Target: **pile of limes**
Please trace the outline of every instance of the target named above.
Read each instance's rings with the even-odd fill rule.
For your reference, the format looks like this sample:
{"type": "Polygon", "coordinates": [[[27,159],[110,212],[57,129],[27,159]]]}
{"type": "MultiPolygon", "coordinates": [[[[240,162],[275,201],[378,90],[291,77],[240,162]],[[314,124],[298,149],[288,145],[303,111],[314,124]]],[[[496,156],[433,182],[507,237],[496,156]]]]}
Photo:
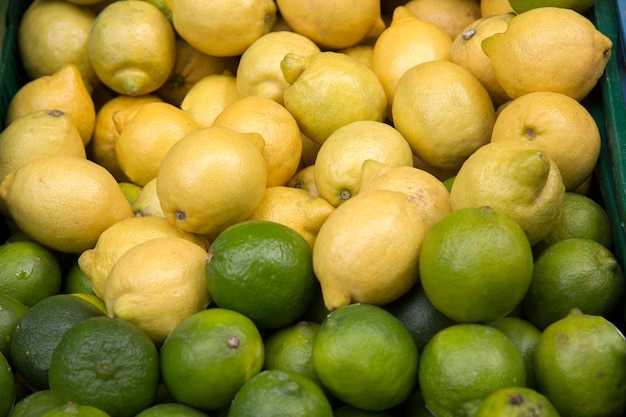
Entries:
{"type": "Polygon", "coordinates": [[[626,414],[625,280],[614,247],[613,229],[596,189],[595,171],[601,146],[600,129],[584,103],[602,75],[616,45],[588,17],[594,1],[506,0],[213,0],[35,0],[26,7],[18,29],[17,46],[27,81],[10,100],[0,136],[0,213],[9,232],[0,245],[0,417],[207,417],[473,416],[612,417],[626,414]]]}

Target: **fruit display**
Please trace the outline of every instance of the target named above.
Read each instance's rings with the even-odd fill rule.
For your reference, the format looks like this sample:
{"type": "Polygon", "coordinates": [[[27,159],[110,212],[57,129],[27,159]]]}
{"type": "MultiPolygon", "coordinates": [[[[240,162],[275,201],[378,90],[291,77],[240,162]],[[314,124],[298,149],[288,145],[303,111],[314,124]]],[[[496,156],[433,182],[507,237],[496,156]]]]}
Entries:
{"type": "Polygon", "coordinates": [[[623,65],[614,0],[8,0],[0,72],[0,417],[353,417],[617,417],[626,415],[626,285],[623,269],[626,260],[620,128],[626,109],[617,71],[623,65]]]}

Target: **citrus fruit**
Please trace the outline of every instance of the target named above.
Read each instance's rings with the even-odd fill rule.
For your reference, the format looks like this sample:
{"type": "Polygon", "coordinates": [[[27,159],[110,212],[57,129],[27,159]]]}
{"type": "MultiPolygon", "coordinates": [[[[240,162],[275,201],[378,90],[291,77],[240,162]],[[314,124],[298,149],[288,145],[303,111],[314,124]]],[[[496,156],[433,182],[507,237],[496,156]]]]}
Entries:
{"type": "Polygon", "coordinates": [[[11,358],[15,371],[20,373],[29,384],[37,389],[48,389],[49,385],[48,380],[51,357],[53,351],[67,331],[77,323],[91,317],[103,316],[103,312],[87,301],[68,294],[58,294],[47,297],[31,307],[25,312],[14,331],[11,340],[10,350],[11,358]]]}
{"type": "Polygon", "coordinates": [[[511,20],[505,32],[497,33],[482,41],[482,49],[491,61],[496,78],[508,96],[513,99],[534,91],[549,91],[565,94],[579,101],[586,97],[602,74],[611,55],[612,41],[597,29],[587,17],[571,9],[555,7],[541,7],[518,14],[511,20]],[[576,54],[569,53],[572,49],[577,51],[576,54]],[[563,73],[563,68],[569,69],[563,73]]]}
{"type": "Polygon", "coordinates": [[[435,335],[426,346],[421,355],[419,371],[419,386],[427,407],[435,416],[472,416],[487,396],[501,388],[519,386],[525,386],[526,381],[525,366],[521,355],[511,340],[499,330],[485,325],[472,323],[464,323],[447,327],[435,335]]]}
{"type": "Polygon", "coordinates": [[[506,387],[498,390],[488,396],[480,406],[474,415],[476,417],[519,417],[529,415],[540,417],[559,417],[559,413],[545,396],[539,392],[533,389],[524,387],[506,387]]]}
{"type": "Polygon", "coordinates": [[[299,233],[285,225],[269,221],[255,220],[248,220],[232,226],[220,233],[210,246],[206,266],[206,280],[209,291],[216,305],[223,308],[231,309],[247,316],[260,328],[273,329],[288,325],[300,317],[310,305],[316,288],[316,283],[312,263],[312,250],[309,244],[299,233]]]}
{"type": "Polygon", "coordinates": [[[236,77],[230,73],[221,73],[208,75],[197,81],[189,90],[182,100],[180,105],[181,109],[190,114],[202,128],[212,126],[215,119],[228,105],[234,102],[239,98],[237,94],[236,83],[236,77]]]}
{"type": "Polygon", "coordinates": [[[451,210],[474,207],[489,206],[496,212],[507,215],[521,226],[532,245],[543,239],[549,232],[556,222],[562,206],[565,190],[558,167],[544,152],[527,143],[515,141],[499,141],[486,144],[475,152],[465,161],[455,177],[450,193],[451,210]]]}
{"type": "Polygon", "coordinates": [[[12,369],[4,354],[0,351],[0,416],[5,417],[9,415],[15,401],[15,383],[12,369]]]}
{"type": "Polygon", "coordinates": [[[173,328],[184,319],[199,311],[205,310],[211,300],[207,288],[204,273],[204,268],[207,252],[200,246],[183,238],[166,236],[147,240],[137,244],[125,252],[112,267],[105,282],[103,298],[109,316],[129,321],[141,329],[158,345],[162,343],[173,328]]]}
{"type": "Polygon", "coordinates": [[[369,67],[344,54],[330,51],[325,51],[306,55],[300,55],[296,53],[287,53],[280,64],[283,75],[288,84],[283,93],[284,105],[297,121],[303,134],[315,142],[321,144],[337,129],[354,121],[369,120],[384,122],[386,115],[387,101],[384,90],[377,76],[369,67]]]}
{"type": "Polygon", "coordinates": [[[182,230],[205,235],[214,236],[228,227],[249,217],[262,197],[267,181],[267,165],[261,153],[265,143],[259,133],[241,133],[228,128],[211,126],[194,131],[182,138],[174,144],[161,163],[157,176],[157,194],[165,217],[174,225],[182,230]],[[180,169],[181,164],[187,167],[184,171],[180,169]]]}
{"type": "Polygon", "coordinates": [[[140,194],[132,207],[135,216],[140,217],[147,217],[152,216],[161,217],[165,217],[161,207],[157,192],[156,181],[155,177],[143,186],[140,194]]]}
{"type": "Polygon", "coordinates": [[[49,249],[36,242],[30,241],[17,241],[0,245],[0,262],[3,266],[0,276],[0,293],[13,297],[28,308],[47,297],[56,294],[60,291],[62,276],[61,265],[53,252],[49,249]]]}
{"type": "Polygon", "coordinates": [[[586,13],[594,4],[596,0],[511,0],[510,3],[515,12],[519,14],[532,9],[540,7],[559,7],[572,9],[582,14],[586,13]]]}
{"type": "Polygon", "coordinates": [[[64,417],[68,416],[87,417],[110,417],[110,415],[98,408],[91,406],[78,404],[70,402],[66,404],[49,410],[42,415],[42,417],[64,417]]]}
{"type": "Polygon", "coordinates": [[[315,370],[324,387],[340,400],[357,408],[376,411],[386,410],[399,404],[408,398],[416,386],[418,369],[418,350],[409,331],[392,314],[380,307],[367,304],[351,304],[331,312],[321,324],[313,341],[313,361],[315,370]]]}
{"type": "Polygon", "coordinates": [[[88,277],[81,268],[77,259],[71,265],[63,277],[60,292],[68,294],[74,293],[91,294],[95,295],[92,285],[88,277]]]}
{"type": "Polygon", "coordinates": [[[207,414],[193,407],[178,403],[160,403],[147,408],[141,411],[136,417],[207,417],[207,414]]]}
{"type": "Polygon", "coordinates": [[[115,2],[109,3],[97,16],[90,33],[88,41],[88,52],[90,61],[97,76],[110,89],[120,94],[135,96],[152,93],[163,85],[172,71],[176,59],[175,33],[170,22],[157,7],[146,1],[132,0],[119,3],[115,2]]]}
{"type": "Polygon", "coordinates": [[[572,308],[579,308],[583,313],[606,316],[613,312],[623,300],[625,289],[623,272],[617,260],[611,251],[599,243],[592,240],[581,238],[571,238],[554,243],[539,254],[534,264],[532,281],[523,302],[524,311],[529,320],[541,329],[566,316],[572,308]]]}
{"type": "Polygon", "coordinates": [[[123,320],[102,316],[88,318],[77,323],[67,331],[52,353],[50,364],[49,379],[50,390],[62,401],[95,407],[113,416],[130,417],[151,405],[154,399],[159,379],[159,361],[158,352],[152,341],[137,327],[123,320]]]}
{"type": "Polygon", "coordinates": [[[421,63],[409,69],[400,77],[396,86],[392,110],[394,126],[408,141],[415,155],[428,164],[439,168],[453,170],[458,169],[469,156],[480,147],[489,142],[492,128],[495,121],[495,111],[489,93],[476,77],[463,67],[448,60],[441,59],[421,63]]]}
{"type": "Polygon", "coordinates": [[[385,123],[372,120],[362,120],[348,123],[334,131],[322,144],[317,154],[314,174],[316,187],[320,195],[336,207],[359,193],[364,162],[371,159],[391,167],[406,166],[412,166],[413,160],[411,148],[405,138],[393,127],[385,123]]]}
{"type": "Polygon", "coordinates": [[[451,319],[460,322],[483,322],[499,319],[510,313],[522,300],[530,285],[533,271],[533,259],[532,250],[523,230],[518,224],[506,215],[500,214],[487,206],[477,208],[461,209],[453,211],[433,226],[426,235],[419,256],[420,279],[426,295],[436,308],[451,319]]]}
{"type": "Polygon", "coordinates": [[[429,227],[421,218],[420,213],[404,193],[387,190],[371,190],[358,194],[340,205],[328,217],[319,231],[313,249],[313,266],[315,274],[321,285],[325,306],[331,311],[351,303],[365,303],[379,305],[384,305],[397,299],[409,290],[418,280],[418,263],[420,248],[429,227]]]}
{"type": "Polygon", "coordinates": [[[38,390],[28,394],[20,400],[15,402],[14,406],[9,415],[12,417],[40,417],[46,412],[62,405],[62,402],[49,390],[38,390]]]}
{"type": "Polygon", "coordinates": [[[22,302],[10,295],[2,292],[0,292],[0,351],[6,358],[10,358],[10,344],[12,335],[20,320],[28,309],[22,302]]]}
{"type": "Polygon", "coordinates": [[[298,170],[294,176],[290,179],[286,185],[290,187],[297,188],[301,189],[305,191],[310,195],[314,197],[320,197],[319,192],[315,183],[314,173],[315,169],[314,160],[312,164],[304,167],[298,170]]]}
{"type": "Polygon", "coordinates": [[[264,348],[261,336],[257,328],[251,320],[236,311],[219,308],[210,308],[188,317],[175,327],[163,344],[160,351],[162,379],[168,391],[177,402],[204,410],[215,410],[229,404],[241,386],[261,371],[264,357],[264,348]]]}
{"type": "Polygon", "coordinates": [[[626,408],[626,398],[624,394],[623,383],[626,373],[626,339],[612,323],[600,316],[583,314],[579,309],[573,309],[567,316],[555,322],[543,330],[536,348],[535,357],[535,367],[538,391],[547,397],[561,415],[598,416],[621,415],[626,408]]]}
{"type": "Polygon", "coordinates": [[[437,25],[446,31],[450,38],[455,39],[465,27],[481,17],[480,5],[480,1],[474,0],[410,0],[404,5],[407,9],[421,20],[428,21],[437,25]]]}
{"type": "Polygon", "coordinates": [[[243,385],[234,397],[228,412],[229,417],[250,417],[260,415],[272,417],[303,415],[310,416],[333,417],[333,410],[328,400],[319,386],[308,378],[295,372],[275,369],[260,372],[243,385]]]}
{"type": "Polygon", "coordinates": [[[486,17],[500,14],[509,13],[514,11],[510,4],[509,0],[480,0],[481,16],[486,17]]]}

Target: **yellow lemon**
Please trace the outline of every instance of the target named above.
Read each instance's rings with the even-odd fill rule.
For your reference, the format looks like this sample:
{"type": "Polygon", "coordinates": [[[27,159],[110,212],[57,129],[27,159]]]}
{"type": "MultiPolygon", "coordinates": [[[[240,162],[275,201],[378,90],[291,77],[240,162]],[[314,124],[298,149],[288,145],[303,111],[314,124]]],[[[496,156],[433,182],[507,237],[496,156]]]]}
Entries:
{"type": "Polygon", "coordinates": [[[218,57],[209,55],[202,52],[192,46],[182,38],[176,37],[176,56],[174,66],[169,77],[165,82],[155,93],[165,101],[176,106],[180,106],[184,98],[193,85],[208,75],[228,73],[235,74],[237,70],[238,62],[238,57],[218,57]]]}
{"type": "Polygon", "coordinates": [[[392,108],[395,127],[409,142],[416,156],[432,166],[450,170],[458,169],[471,154],[483,145],[489,142],[492,128],[495,121],[495,111],[490,96],[479,80],[463,67],[446,60],[438,60],[419,64],[406,72],[400,79],[398,83],[392,108]]]}
{"type": "Polygon", "coordinates": [[[89,36],[96,14],[88,7],[76,4],[63,0],[36,0],[27,8],[19,24],[18,37],[18,50],[25,72],[30,79],[52,74],[68,63],[75,64],[84,80],[92,87],[100,82],[93,69],[89,58],[87,44],[89,36]]]}
{"type": "Polygon", "coordinates": [[[310,195],[313,197],[318,197],[320,196],[319,192],[315,183],[315,165],[310,165],[305,167],[298,170],[294,176],[290,179],[286,185],[290,187],[302,189],[306,191],[310,195]]]}
{"type": "Polygon", "coordinates": [[[371,190],[359,194],[335,209],[326,220],[319,231],[313,249],[313,265],[316,276],[320,282],[325,306],[331,311],[352,303],[360,303],[382,305],[392,302],[408,291],[418,279],[418,259],[421,245],[429,227],[421,218],[419,212],[404,193],[387,190],[371,190]]]}
{"type": "Polygon", "coordinates": [[[208,248],[209,242],[203,237],[184,232],[172,226],[165,218],[156,216],[148,216],[144,217],[132,217],[120,221],[112,225],[102,232],[93,248],[83,251],[78,258],[78,263],[81,269],[89,279],[95,294],[101,298],[104,297],[104,289],[106,281],[111,269],[123,254],[132,247],[142,242],[159,237],[173,237],[185,239],[199,246],[204,249],[208,248]]]}
{"type": "Polygon", "coordinates": [[[301,34],[312,40],[325,49],[335,49],[348,47],[359,43],[366,39],[378,36],[385,26],[380,14],[380,1],[374,0],[337,2],[330,0],[324,0],[311,3],[305,0],[278,0],[277,4],[281,15],[289,26],[296,32],[301,34]]]}
{"type": "Polygon", "coordinates": [[[516,15],[513,13],[507,13],[481,18],[476,20],[465,28],[453,41],[450,54],[450,60],[455,63],[460,65],[468,70],[479,80],[489,93],[495,106],[497,107],[510,99],[502,87],[497,80],[490,60],[484,52],[481,45],[483,39],[487,38],[496,33],[500,33],[506,31],[508,27],[508,22],[516,15]]]}
{"type": "Polygon", "coordinates": [[[496,212],[505,214],[517,222],[525,232],[531,244],[535,244],[548,235],[558,220],[565,194],[565,188],[558,167],[545,153],[527,142],[515,141],[506,141],[490,142],[479,149],[466,160],[455,177],[450,194],[450,198],[452,210],[473,207],[489,206],[496,212]]]}
{"type": "Polygon", "coordinates": [[[133,215],[130,205],[112,175],[104,168],[88,159],[71,156],[49,156],[28,163],[4,177],[0,183],[0,198],[7,206],[11,217],[19,228],[30,237],[44,245],[62,252],[78,253],[94,246],[101,233],[115,223],[133,215]]]}
{"type": "Polygon", "coordinates": [[[516,98],[527,93],[537,91],[550,91],[563,93],[577,100],[581,100],[586,97],[602,74],[611,55],[612,41],[595,27],[588,18],[571,9],[555,7],[541,7],[517,15],[509,22],[508,29],[502,33],[497,33],[482,41],[482,48],[491,61],[497,80],[511,98],[516,98]],[[577,51],[573,55],[570,51],[577,51]]]}
{"type": "Polygon", "coordinates": [[[213,126],[229,128],[242,133],[258,133],[263,137],[265,144],[262,154],[267,164],[267,186],[285,185],[296,172],[299,166],[302,153],[302,144],[300,132],[297,122],[285,107],[271,99],[258,96],[249,96],[239,99],[227,106],[215,119],[213,126]]]}
{"type": "Polygon", "coordinates": [[[387,116],[392,118],[391,107],[394,99],[395,91],[398,81],[405,72],[416,65],[427,61],[450,58],[450,51],[452,40],[448,34],[441,28],[433,23],[419,19],[404,7],[397,7],[393,13],[391,23],[377,39],[374,45],[371,58],[371,67],[384,88],[388,103],[387,116]]]}
{"type": "Polygon", "coordinates": [[[101,165],[111,172],[118,181],[126,181],[128,178],[119,165],[115,151],[115,146],[124,123],[132,118],[140,106],[147,103],[163,101],[155,95],[133,96],[122,95],[116,94],[115,96],[105,101],[96,113],[95,126],[93,136],[88,146],[89,157],[95,162],[101,165]]]}
{"type": "Polygon", "coordinates": [[[422,216],[422,220],[430,226],[432,226],[448,214],[451,210],[449,192],[443,183],[433,175],[426,171],[412,166],[401,166],[393,167],[374,160],[366,160],[362,166],[362,175],[360,192],[365,192],[374,189],[383,189],[405,193],[409,199],[416,207],[422,216]]]}
{"type": "Polygon", "coordinates": [[[129,95],[142,95],[152,93],[163,85],[171,73],[176,59],[175,33],[171,24],[160,10],[149,2],[137,0],[131,0],[120,2],[116,1],[105,7],[98,15],[92,29],[88,42],[88,50],[91,63],[98,77],[104,84],[117,93],[129,95]]]}
{"type": "Polygon", "coordinates": [[[135,216],[156,216],[165,217],[159,201],[156,186],[156,177],[143,186],[139,195],[132,206],[135,216]]]}
{"type": "Polygon", "coordinates": [[[272,31],[260,37],[244,51],[238,65],[236,74],[237,94],[242,98],[250,95],[259,96],[271,99],[283,105],[283,93],[288,84],[284,79],[280,63],[286,54],[293,53],[303,56],[307,56],[313,53],[320,52],[320,48],[310,39],[298,33],[289,31],[272,31]]]}
{"type": "Polygon", "coordinates": [[[338,50],[338,52],[343,53],[352,58],[371,68],[371,64],[374,46],[371,44],[362,43],[349,47],[338,50]]]}
{"type": "Polygon", "coordinates": [[[38,110],[17,119],[3,130],[0,134],[0,178],[16,170],[27,162],[51,155],[67,155],[86,158],[85,148],[81,138],[70,116],[59,110],[38,110]]]}
{"type": "Polygon", "coordinates": [[[189,114],[203,127],[210,127],[214,122],[216,117],[230,104],[236,101],[239,97],[237,92],[236,77],[228,72],[221,74],[214,74],[206,76],[193,85],[183,99],[180,108],[189,114]]]}
{"type": "Polygon", "coordinates": [[[53,109],[60,110],[70,115],[82,139],[84,146],[90,142],[94,130],[96,113],[94,104],[78,68],[73,64],[66,64],[53,74],[39,77],[25,84],[18,90],[9,103],[5,119],[7,125],[22,116],[34,111],[43,109],[48,110],[53,109]]]}
{"type": "Polygon", "coordinates": [[[304,56],[292,53],[287,54],[281,62],[281,68],[288,85],[284,92],[284,105],[294,116],[304,134],[312,140],[321,144],[338,128],[355,121],[368,120],[383,122],[386,116],[387,101],[383,87],[374,73],[369,67],[342,53],[327,51],[304,56]]]}
{"type": "Polygon", "coordinates": [[[267,166],[262,154],[264,145],[262,137],[256,133],[241,133],[225,127],[207,127],[192,132],[174,144],[163,160],[157,176],[157,192],[165,217],[178,228],[190,232],[212,236],[219,233],[228,227],[244,220],[250,216],[263,196],[267,180],[267,166]]]}
{"type": "Polygon", "coordinates": [[[313,247],[315,240],[320,228],[335,208],[326,200],[319,197],[314,197],[305,190],[297,188],[285,186],[273,186],[266,189],[261,200],[249,218],[251,220],[262,220],[271,221],[285,225],[296,231],[313,247]]]}
{"type": "Polygon", "coordinates": [[[156,177],[161,162],[173,144],[186,135],[201,127],[188,113],[175,106],[165,102],[146,103],[138,109],[136,113],[123,127],[115,144],[115,152],[119,165],[128,178],[137,185],[142,186],[152,179],[156,177]]]}
{"type": "Polygon", "coordinates": [[[431,22],[441,27],[453,39],[457,37],[463,30],[467,26],[481,17],[480,0],[410,0],[404,6],[420,19],[431,22]]]}
{"type": "Polygon", "coordinates": [[[509,103],[500,113],[494,125],[491,141],[514,140],[528,142],[540,149],[556,163],[567,191],[571,191],[585,182],[593,172],[599,156],[601,143],[599,130],[594,118],[582,104],[565,94],[549,92],[536,92],[523,95],[509,103]]]}
{"type": "Polygon", "coordinates": [[[207,251],[192,242],[178,237],[162,237],[148,240],[133,247],[123,254],[115,264],[107,278],[104,289],[104,300],[109,316],[122,319],[134,324],[144,331],[156,344],[161,344],[169,334],[181,321],[195,313],[205,310],[211,300],[207,287],[204,270],[207,256],[207,251]]]}
{"type": "Polygon", "coordinates": [[[481,17],[487,17],[502,14],[514,12],[509,0],[481,0],[480,3],[481,17]]]}
{"type": "Polygon", "coordinates": [[[408,143],[402,135],[390,125],[381,122],[371,121],[356,121],[338,129],[321,145],[315,164],[315,183],[320,195],[336,207],[359,193],[361,184],[361,170],[364,162],[371,159],[390,166],[412,166],[413,160],[411,149],[408,143]]]}
{"type": "Polygon", "coordinates": [[[191,45],[200,51],[213,56],[239,56],[256,40],[271,30],[276,20],[277,9],[274,0],[224,0],[207,2],[198,0],[174,0],[171,5],[173,25],[177,33],[191,45]]]}

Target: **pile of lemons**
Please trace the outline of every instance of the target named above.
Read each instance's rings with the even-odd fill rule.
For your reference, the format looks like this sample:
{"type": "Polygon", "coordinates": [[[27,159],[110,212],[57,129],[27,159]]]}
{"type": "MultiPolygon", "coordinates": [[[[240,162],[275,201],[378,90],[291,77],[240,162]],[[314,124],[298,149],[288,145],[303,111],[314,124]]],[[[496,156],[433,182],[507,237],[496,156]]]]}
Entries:
{"type": "Polygon", "coordinates": [[[486,0],[218,0],[34,0],[24,12],[17,35],[19,56],[28,80],[10,100],[0,137],[0,211],[11,235],[0,247],[0,360],[0,416],[321,416],[615,416],[626,412],[626,340],[617,328],[623,324],[624,276],[614,254],[609,217],[593,193],[601,142],[599,126],[584,104],[612,58],[613,42],[587,17],[594,1],[486,0]]]}

